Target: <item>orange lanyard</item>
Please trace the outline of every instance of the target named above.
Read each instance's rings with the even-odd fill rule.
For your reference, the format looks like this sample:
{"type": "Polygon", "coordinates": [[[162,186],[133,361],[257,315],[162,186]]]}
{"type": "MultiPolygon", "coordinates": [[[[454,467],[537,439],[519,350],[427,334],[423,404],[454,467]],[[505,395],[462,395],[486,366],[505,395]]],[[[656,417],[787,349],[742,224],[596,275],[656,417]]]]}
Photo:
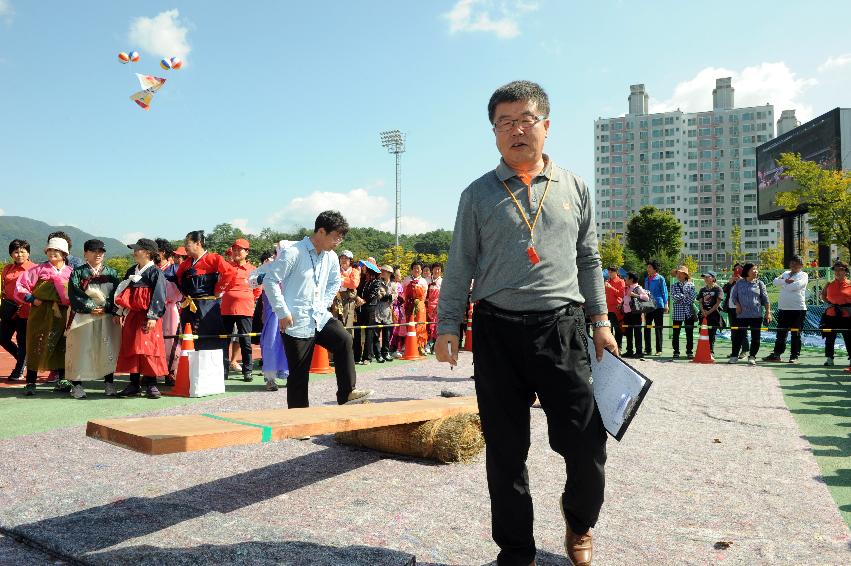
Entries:
{"type": "MultiPolygon", "coordinates": [[[[517,208],[522,218],[529,229],[530,235],[530,248],[533,248],[534,233],[534,229],[541,215],[545,199],[549,190],[551,179],[548,178],[547,183],[537,210],[534,219],[530,224],[528,217],[516,197],[508,187],[504,180],[501,182],[517,208]]],[[[531,182],[529,187],[531,191],[531,182]]],[[[531,208],[531,201],[530,203],[530,210],[531,208]]]]}
{"type": "MultiPolygon", "coordinates": [[[[528,218],[518,200],[508,187],[505,181],[502,181],[503,186],[511,198],[528,228],[530,233],[529,244],[527,248],[527,255],[531,264],[534,266],[540,262],[540,257],[534,245],[534,229],[537,224],[542,212],[545,199],[549,190],[551,178],[548,178],[547,183],[533,221],[530,223],[528,218]]],[[[531,182],[528,188],[531,195],[531,182]]],[[[531,196],[529,196],[531,211],[531,196]]]]}

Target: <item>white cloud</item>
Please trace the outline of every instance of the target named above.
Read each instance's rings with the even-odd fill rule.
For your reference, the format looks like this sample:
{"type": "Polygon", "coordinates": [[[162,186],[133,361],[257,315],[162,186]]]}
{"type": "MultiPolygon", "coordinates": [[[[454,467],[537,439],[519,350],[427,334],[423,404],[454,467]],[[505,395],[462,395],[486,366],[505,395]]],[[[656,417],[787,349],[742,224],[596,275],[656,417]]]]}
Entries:
{"type": "Polygon", "coordinates": [[[241,230],[245,234],[249,234],[256,235],[261,231],[248,226],[249,220],[245,218],[236,218],[229,221],[230,225],[241,230]]]}
{"type": "MultiPolygon", "coordinates": [[[[286,207],[270,215],[266,221],[268,225],[281,229],[290,229],[302,227],[312,228],[316,217],[321,212],[327,210],[339,210],[352,227],[370,227],[395,233],[394,204],[385,197],[372,194],[365,188],[355,188],[348,192],[316,191],[305,196],[292,199],[286,207]]],[[[408,234],[425,232],[435,229],[430,222],[411,216],[402,216],[401,221],[401,232],[408,234]]],[[[244,219],[234,219],[231,224],[245,230],[239,223],[244,219]]],[[[384,183],[378,181],[377,186],[384,183]]]]}
{"type": "Polygon", "coordinates": [[[0,216],[6,215],[5,214],[5,213],[4,209],[0,209],[0,216]]]}
{"type": "Polygon", "coordinates": [[[139,17],[132,22],[128,34],[128,38],[131,44],[127,49],[138,49],[159,57],[179,57],[185,60],[191,49],[187,39],[188,29],[185,22],[181,20],[178,9],[172,9],[160,13],[153,18],[139,17]]]}
{"type": "Polygon", "coordinates": [[[520,0],[501,2],[497,10],[494,0],[458,0],[449,12],[442,15],[449,21],[449,33],[468,32],[484,32],[493,33],[501,39],[510,39],[520,35],[518,21],[521,15],[539,9],[537,4],[520,0]],[[498,12],[499,16],[492,16],[492,12],[498,12]]]}
{"type": "Polygon", "coordinates": [[[735,107],[758,106],[768,103],[773,104],[777,112],[789,109],[795,109],[798,118],[802,121],[810,119],[813,114],[812,106],[802,101],[802,96],[806,90],[817,83],[816,79],[799,77],[783,62],[769,63],[765,62],[758,65],[747,67],[739,71],[723,68],[708,67],[700,71],[691,79],[677,84],[671,97],[665,100],[650,99],[650,113],[663,112],[679,109],[686,112],[706,111],[712,109],[712,92],[717,78],[731,77],[735,91],[735,107]]]}
{"type": "Polygon", "coordinates": [[[822,64],[818,68],[818,72],[824,72],[844,67],[851,64],[851,53],[846,53],[835,57],[831,56],[822,64]]]}
{"type": "Polygon", "coordinates": [[[337,210],[341,212],[352,226],[374,226],[377,220],[386,217],[391,207],[390,201],[381,196],[370,195],[367,189],[357,188],[345,193],[316,191],[306,196],[293,198],[286,207],[272,214],[267,221],[270,225],[284,227],[303,226],[312,227],[317,215],[324,210],[337,210]]]}
{"type": "MultiPolygon", "coordinates": [[[[402,216],[400,219],[400,233],[409,234],[418,234],[431,231],[436,229],[432,223],[417,217],[409,216],[402,216]]],[[[387,231],[391,233],[395,233],[395,216],[379,224],[375,227],[380,230],[387,231]]]]}
{"type": "Polygon", "coordinates": [[[14,8],[10,0],[0,0],[0,19],[5,20],[7,24],[11,24],[14,16],[15,12],[14,8]]]}
{"type": "Polygon", "coordinates": [[[142,232],[131,232],[125,234],[121,237],[121,241],[126,244],[135,243],[139,239],[145,237],[145,234],[142,232]]]}

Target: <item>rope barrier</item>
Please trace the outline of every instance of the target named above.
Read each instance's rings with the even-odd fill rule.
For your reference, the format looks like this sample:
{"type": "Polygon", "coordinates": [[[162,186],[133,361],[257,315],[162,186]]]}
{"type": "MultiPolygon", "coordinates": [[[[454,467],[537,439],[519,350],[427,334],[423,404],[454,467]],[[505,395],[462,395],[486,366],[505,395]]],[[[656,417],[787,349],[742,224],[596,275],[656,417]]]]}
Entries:
{"type": "MultiPolygon", "coordinates": [[[[162,336],[165,339],[191,339],[195,340],[200,339],[223,339],[245,337],[253,337],[260,336],[262,333],[252,332],[248,333],[214,334],[198,335],[194,334],[188,335],[183,334],[167,335],[162,336]]],[[[347,330],[376,328],[401,327],[405,327],[413,325],[436,325],[438,322],[411,322],[409,323],[397,323],[378,325],[369,325],[351,326],[343,327],[347,330]]]]}
{"type": "MultiPolygon", "coordinates": [[[[620,325],[621,328],[644,328],[648,329],[659,328],[669,328],[673,329],[686,328],[726,329],[735,330],[746,329],[757,329],[752,327],[709,325],[704,325],[696,324],[692,326],[680,325],[620,325]]],[[[843,332],[851,330],[851,329],[810,328],[770,327],[758,327],[763,331],[774,331],[778,330],[789,331],[797,333],[804,332],[843,332]]]]}

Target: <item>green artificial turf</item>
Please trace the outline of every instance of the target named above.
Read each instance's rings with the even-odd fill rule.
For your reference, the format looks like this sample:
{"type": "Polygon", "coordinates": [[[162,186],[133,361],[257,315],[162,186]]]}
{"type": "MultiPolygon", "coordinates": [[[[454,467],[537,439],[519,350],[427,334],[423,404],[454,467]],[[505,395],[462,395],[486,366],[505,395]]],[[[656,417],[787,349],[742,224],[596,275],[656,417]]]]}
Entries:
{"type": "Polygon", "coordinates": [[[847,365],[846,353],[837,351],[835,367],[823,367],[824,358],[823,351],[805,349],[798,365],[779,363],[775,364],[763,363],[764,367],[770,367],[777,375],[787,406],[794,416],[802,432],[811,445],[825,481],[845,521],[851,528],[851,373],[842,372],[847,365]]]}

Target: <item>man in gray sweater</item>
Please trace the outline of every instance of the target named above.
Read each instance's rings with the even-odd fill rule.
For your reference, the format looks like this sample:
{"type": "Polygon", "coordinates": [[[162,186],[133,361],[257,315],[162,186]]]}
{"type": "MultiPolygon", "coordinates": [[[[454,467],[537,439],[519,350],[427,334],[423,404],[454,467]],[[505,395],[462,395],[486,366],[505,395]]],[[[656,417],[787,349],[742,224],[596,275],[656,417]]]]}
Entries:
{"type": "Polygon", "coordinates": [[[594,399],[584,326],[583,305],[593,324],[596,356],[601,359],[605,348],[617,354],[617,347],[610,330],[591,200],[587,186],[579,177],[555,165],[543,151],[550,125],[548,96],[538,84],[518,80],[497,89],[488,103],[488,113],[502,161],[462,191],[438,309],[438,337],[435,349],[437,360],[456,364],[459,339],[470,284],[473,279],[476,392],[486,444],[486,466],[491,505],[493,538],[500,548],[498,565],[526,566],[534,562],[533,511],[525,462],[530,444],[530,405],[536,394],[548,418],[550,446],[565,458],[568,473],[565,488],[559,503],[566,520],[565,550],[575,565],[592,563],[591,528],[595,525],[603,502],[606,434],[594,399]]]}

